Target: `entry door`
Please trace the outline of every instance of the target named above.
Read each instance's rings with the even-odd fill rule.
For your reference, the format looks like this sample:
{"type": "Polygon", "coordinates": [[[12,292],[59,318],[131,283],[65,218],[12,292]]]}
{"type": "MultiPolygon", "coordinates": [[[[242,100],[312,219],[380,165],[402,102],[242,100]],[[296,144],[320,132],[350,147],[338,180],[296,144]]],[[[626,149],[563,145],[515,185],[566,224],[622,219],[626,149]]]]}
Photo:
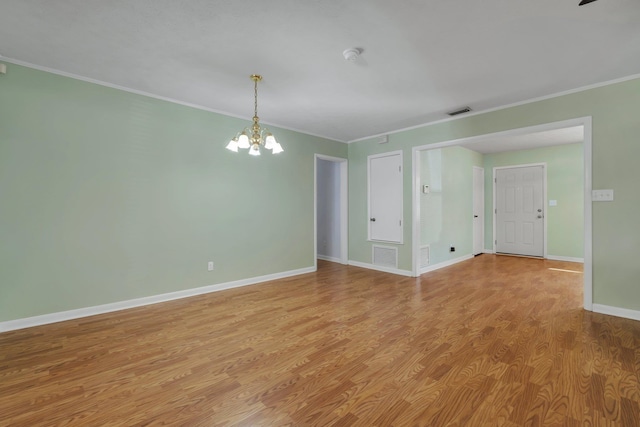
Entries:
{"type": "Polygon", "coordinates": [[[473,255],[477,255],[482,253],[484,248],[484,169],[479,167],[473,167],[473,255]]]}
{"type": "Polygon", "coordinates": [[[505,169],[496,169],[496,252],[539,257],[544,257],[544,199],[543,186],[544,166],[538,166],[517,167],[505,169]]]}
{"type": "Polygon", "coordinates": [[[369,230],[369,240],[402,243],[403,237],[402,219],[403,209],[402,152],[392,152],[379,155],[369,156],[369,230]]]}

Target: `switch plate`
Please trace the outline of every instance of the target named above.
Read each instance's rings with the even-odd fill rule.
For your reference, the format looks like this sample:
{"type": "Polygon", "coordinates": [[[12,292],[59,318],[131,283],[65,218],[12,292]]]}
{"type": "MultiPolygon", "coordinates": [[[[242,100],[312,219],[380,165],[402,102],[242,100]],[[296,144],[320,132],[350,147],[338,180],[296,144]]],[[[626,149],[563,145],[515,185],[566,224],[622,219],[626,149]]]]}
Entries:
{"type": "Polygon", "coordinates": [[[557,200],[549,200],[549,206],[557,206],[557,200]]]}
{"type": "Polygon", "coordinates": [[[612,189],[606,189],[602,190],[593,190],[592,193],[592,201],[613,201],[614,199],[614,190],[612,189]]]}
{"type": "Polygon", "coordinates": [[[429,185],[424,185],[423,184],[422,189],[423,194],[429,194],[430,190],[429,189],[429,185]]]}
{"type": "Polygon", "coordinates": [[[0,63],[0,74],[6,74],[6,65],[0,63]]]}
{"type": "Polygon", "coordinates": [[[208,264],[208,271],[213,271],[214,269],[214,265],[213,261],[209,261],[208,264]]]}

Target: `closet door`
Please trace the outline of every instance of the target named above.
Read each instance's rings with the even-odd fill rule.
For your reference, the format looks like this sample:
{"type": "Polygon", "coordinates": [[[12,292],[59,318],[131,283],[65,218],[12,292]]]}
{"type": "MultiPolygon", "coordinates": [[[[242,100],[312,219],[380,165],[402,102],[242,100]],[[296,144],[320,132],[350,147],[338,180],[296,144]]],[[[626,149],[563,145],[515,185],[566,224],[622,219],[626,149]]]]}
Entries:
{"type": "Polygon", "coordinates": [[[402,152],[398,151],[376,155],[368,156],[368,184],[369,216],[369,240],[399,243],[403,243],[403,197],[402,152]]]}

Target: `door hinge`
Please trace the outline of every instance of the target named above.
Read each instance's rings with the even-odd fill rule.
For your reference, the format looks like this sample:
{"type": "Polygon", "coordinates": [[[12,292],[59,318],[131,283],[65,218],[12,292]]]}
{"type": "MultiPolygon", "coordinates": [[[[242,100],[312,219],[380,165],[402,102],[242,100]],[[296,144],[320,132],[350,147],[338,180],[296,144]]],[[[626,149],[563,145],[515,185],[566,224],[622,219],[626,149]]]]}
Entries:
{"type": "Polygon", "coordinates": [[[495,244],[497,245],[497,240],[495,240],[494,243],[495,244]]]}
{"type": "Polygon", "coordinates": [[[399,220],[399,226],[402,226],[402,220],[399,220]]]}
{"type": "Polygon", "coordinates": [[[401,170],[402,166],[399,166],[399,172],[403,172],[401,170]]]}
{"type": "Polygon", "coordinates": [[[494,213],[497,214],[497,209],[498,208],[494,209],[494,213]]]}

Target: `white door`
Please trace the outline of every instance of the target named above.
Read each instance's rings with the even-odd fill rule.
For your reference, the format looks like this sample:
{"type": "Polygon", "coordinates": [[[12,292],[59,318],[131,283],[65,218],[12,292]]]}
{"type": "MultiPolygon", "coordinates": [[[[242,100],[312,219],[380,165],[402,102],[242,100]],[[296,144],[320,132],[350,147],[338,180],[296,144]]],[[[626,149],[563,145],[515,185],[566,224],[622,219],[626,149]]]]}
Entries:
{"type": "Polygon", "coordinates": [[[477,255],[482,253],[484,248],[484,168],[474,166],[473,169],[473,255],[477,255]]]}
{"type": "Polygon", "coordinates": [[[402,152],[393,152],[380,155],[369,156],[368,160],[369,182],[369,240],[384,241],[398,243],[402,243],[403,239],[402,217],[403,211],[402,152]]]}
{"type": "Polygon", "coordinates": [[[532,166],[496,169],[495,193],[496,197],[496,252],[540,257],[544,257],[544,187],[543,182],[544,166],[532,166]]]}

